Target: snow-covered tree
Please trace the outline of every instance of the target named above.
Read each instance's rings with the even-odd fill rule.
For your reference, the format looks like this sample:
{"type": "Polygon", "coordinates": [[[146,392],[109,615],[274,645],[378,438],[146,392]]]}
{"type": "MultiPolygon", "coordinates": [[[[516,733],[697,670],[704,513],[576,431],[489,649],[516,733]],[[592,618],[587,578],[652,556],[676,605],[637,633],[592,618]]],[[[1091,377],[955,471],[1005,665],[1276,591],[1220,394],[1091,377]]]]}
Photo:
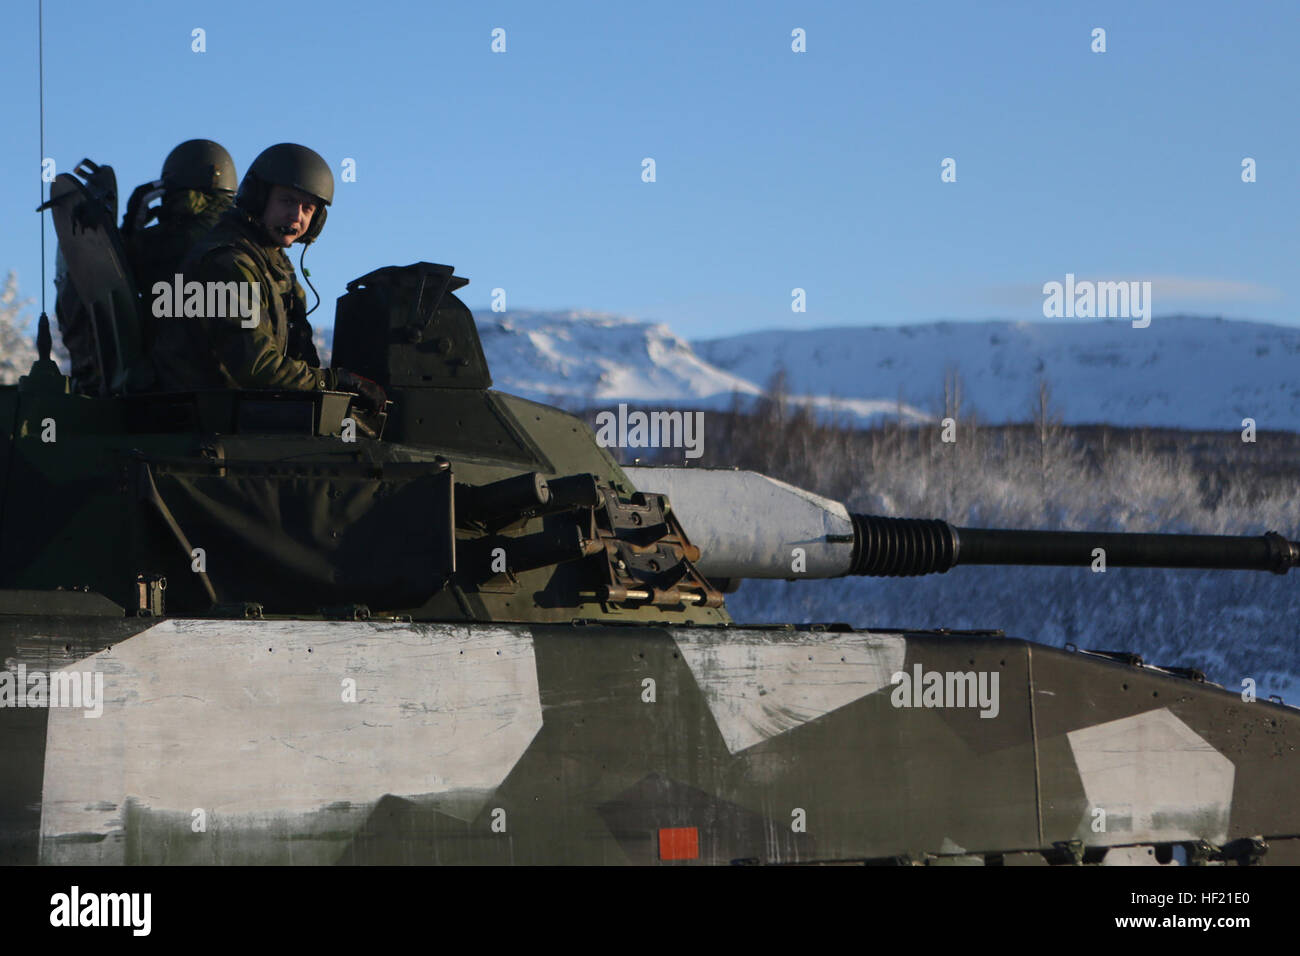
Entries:
{"type": "Polygon", "coordinates": [[[19,377],[27,374],[36,358],[34,323],[31,316],[24,313],[33,300],[20,298],[15,273],[10,270],[0,291],[0,384],[15,384],[19,377]]]}
{"type": "MultiPolygon", "coordinates": [[[[16,274],[10,269],[0,291],[0,384],[15,384],[20,377],[28,374],[37,356],[36,345],[36,317],[25,311],[34,301],[29,298],[20,298],[16,274]]],[[[71,366],[70,357],[60,335],[55,318],[51,309],[50,322],[52,341],[52,358],[66,375],[71,366]]]]}

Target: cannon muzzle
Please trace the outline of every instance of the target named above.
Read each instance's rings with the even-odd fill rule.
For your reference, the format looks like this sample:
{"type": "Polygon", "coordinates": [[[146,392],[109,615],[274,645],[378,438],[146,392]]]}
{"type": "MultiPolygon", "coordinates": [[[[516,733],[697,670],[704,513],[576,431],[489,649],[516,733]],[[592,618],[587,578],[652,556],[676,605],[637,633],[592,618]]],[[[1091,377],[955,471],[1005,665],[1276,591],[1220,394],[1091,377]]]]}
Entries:
{"type": "Polygon", "coordinates": [[[1160,567],[1285,572],[1300,562],[1300,545],[1273,532],[1258,536],[1238,536],[1036,531],[960,528],[941,520],[885,517],[850,513],[844,505],[754,472],[713,469],[630,467],[624,469],[640,490],[666,493],[689,539],[702,552],[696,567],[711,579],[830,577],[847,575],[910,576],[944,572],[957,565],[1033,565],[1095,567],[1100,559],[1106,567],[1160,567]]]}

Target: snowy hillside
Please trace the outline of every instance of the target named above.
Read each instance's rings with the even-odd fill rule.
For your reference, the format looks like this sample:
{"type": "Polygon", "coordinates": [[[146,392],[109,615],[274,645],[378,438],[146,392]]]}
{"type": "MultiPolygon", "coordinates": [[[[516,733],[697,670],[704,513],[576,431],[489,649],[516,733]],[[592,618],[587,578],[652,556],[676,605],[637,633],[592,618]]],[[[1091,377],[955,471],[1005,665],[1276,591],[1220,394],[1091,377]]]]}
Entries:
{"type": "Polygon", "coordinates": [[[1128,321],[930,323],[924,325],[759,332],[689,344],[664,325],[592,312],[514,312],[476,315],[496,387],[539,400],[586,406],[621,401],[723,408],[735,394],[758,395],[779,368],[784,368],[792,394],[810,396],[817,408],[845,413],[860,422],[897,415],[900,393],[908,420],[924,420],[936,413],[945,370],[956,367],[963,381],[965,409],[973,407],[989,422],[1027,420],[1040,376],[1046,379],[1066,423],[1108,423],[1225,430],[1239,428],[1242,418],[1253,417],[1261,429],[1300,426],[1300,328],[1208,318],[1157,317],[1147,329],[1134,329],[1128,321]]]}
{"type": "MultiPolygon", "coordinates": [[[[737,375],[702,359],[691,345],[666,326],[603,313],[578,311],[570,312],[533,312],[479,313],[475,316],[496,388],[536,400],[572,406],[589,406],[620,401],[721,408],[730,404],[734,394],[750,398],[761,394],[766,382],[737,375]]],[[[826,411],[842,411],[863,422],[880,415],[898,415],[897,395],[879,399],[869,395],[850,401],[819,393],[815,388],[806,391],[815,406],[826,411]]],[[[913,422],[927,419],[925,410],[904,406],[904,416],[913,422]]]]}
{"type": "Polygon", "coordinates": [[[1228,430],[1238,428],[1243,417],[1255,418],[1260,428],[1294,429],[1300,426],[1300,328],[1210,318],[1168,317],[1155,319],[1147,329],[1136,329],[1127,321],[933,323],[925,325],[755,333],[695,343],[697,353],[716,366],[752,380],[764,381],[779,364],[785,367],[792,392],[810,390],[851,397],[898,396],[932,410],[947,366],[959,369],[967,400],[988,422],[1025,421],[1040,376],[1046,379],[1067,424],[1100,423],[1228,430]]]}
{"type": "Polygon", "coordinates": [[[556,395],[602,401],[611,399],[691,401],[734,392],[757,394],[760,390],[748,381],[709,365],[698,357],[687,342],[673,334],[667,326],[602,313],[579,311],[571,312],[516,312],[475,316],[496,386],[529,397],[556,395]]]}

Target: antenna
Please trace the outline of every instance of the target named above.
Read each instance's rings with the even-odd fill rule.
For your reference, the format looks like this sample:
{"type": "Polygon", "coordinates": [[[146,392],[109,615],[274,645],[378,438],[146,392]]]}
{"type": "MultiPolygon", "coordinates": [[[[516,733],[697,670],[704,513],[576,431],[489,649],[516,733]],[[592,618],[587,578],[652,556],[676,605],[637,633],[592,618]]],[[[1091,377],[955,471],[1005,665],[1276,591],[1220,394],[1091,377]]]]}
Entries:
{"type": "Polygon", "coordinates": [[[40,205],[37,210],[40,216],[41,300],[41,311],[38,322],[37,343],[38,357],[40,361],[49,362],[52,343],[48,316],[46,310],[46,257],[45,216],[43,210],[45,205],[44,154],[43,59],[43,0],[38,0],[38,78],[40,156],[38,165],[40,181],[40,205]]]}

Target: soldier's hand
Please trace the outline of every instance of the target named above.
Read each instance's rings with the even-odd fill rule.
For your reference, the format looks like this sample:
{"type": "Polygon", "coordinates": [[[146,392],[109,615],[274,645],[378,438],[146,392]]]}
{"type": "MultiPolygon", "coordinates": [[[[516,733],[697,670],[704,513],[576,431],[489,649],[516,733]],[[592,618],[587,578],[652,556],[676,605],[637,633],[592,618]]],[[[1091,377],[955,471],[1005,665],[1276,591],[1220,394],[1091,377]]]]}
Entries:
{"type": "Polygon", "coordinates": [[[149,205],[153,200],[162,197],[165,191],[161,180],[143,184],[135,188],[128,200],[120,232],[124,235],[129,236],[145,228],[156,214],[156,210],[150,210],[149,205]]]}
{"type": "Polygon", "coordinates": [[[340,390],[356,393],[361,401],[361,405],[365,410],[376,413],[382,411],[387,401],[386,393],[378,384],[368,378],[342,368],[336,368],[336,381],[340,390]]]}

